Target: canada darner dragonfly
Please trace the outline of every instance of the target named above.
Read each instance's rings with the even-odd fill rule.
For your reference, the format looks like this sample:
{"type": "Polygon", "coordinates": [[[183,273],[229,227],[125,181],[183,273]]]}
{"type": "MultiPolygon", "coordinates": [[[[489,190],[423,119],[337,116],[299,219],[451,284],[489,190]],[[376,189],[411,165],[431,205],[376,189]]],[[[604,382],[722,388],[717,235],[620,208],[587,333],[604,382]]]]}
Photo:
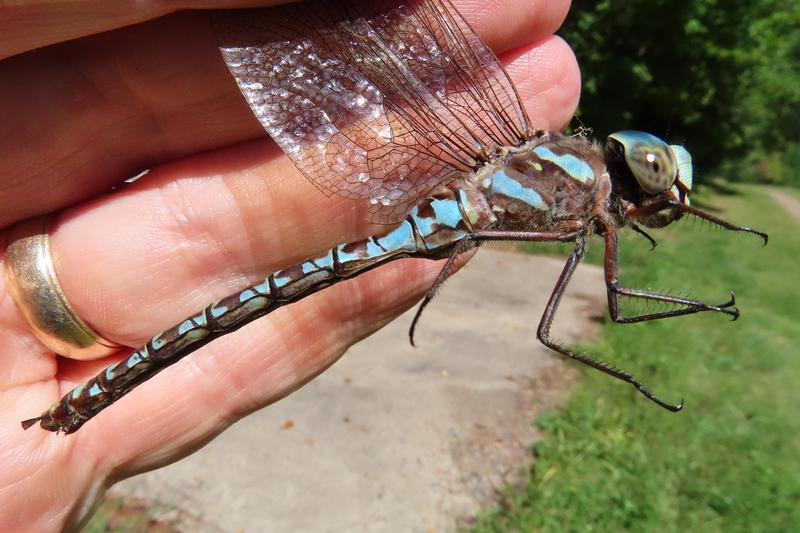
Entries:
{"type": "Polygon", "coordinates": [[[450,273],[456,256],[489,240],[569,242],[575,245],[550,297],[537,331],[540,341],[557,352],[633,385],[646,397],[672,412],[683,408],[658,399],[632,375],[556,343],[549,330],[563,294],[592,234],[601,236],[605,244],[605,277],[610,315],[615,322],[630,323],[711,311],[738,318],[734,297],[719,305],[621,286],[617,266],[617,229],[628,226],[654,242],[639,226],[659,228],[690,214],[727,229],[759,235],[766,244],[767,234],[731,224],[691,206],[692,166],[688,151],[645,133],[625,130],[609,136],[603,148],[583,135],[568,136],[534,129],[512,83],[498,61],[447,0],[411,0],[388,6],[365,0],[308,3],[275,9],[222,12],[214,15],[223,57],[256,117],[296,165],[321,191],[370,201],[371,219],[392,229],[362,241],[340,244],[323,255],[271,274],[261,282],[221,300],[152,339],[146,345],[65,396],[41,416],[21,423],[25,429],[38,422],[44,429],[70,433],[144,381],[210,341],[287,304],[394,259],[412,257],[448,260],[412,322],[411,335],[421,312],[450,273]],[[620,312],[621,297],[666,302],[671,309],[628,317],[620,312]]]}

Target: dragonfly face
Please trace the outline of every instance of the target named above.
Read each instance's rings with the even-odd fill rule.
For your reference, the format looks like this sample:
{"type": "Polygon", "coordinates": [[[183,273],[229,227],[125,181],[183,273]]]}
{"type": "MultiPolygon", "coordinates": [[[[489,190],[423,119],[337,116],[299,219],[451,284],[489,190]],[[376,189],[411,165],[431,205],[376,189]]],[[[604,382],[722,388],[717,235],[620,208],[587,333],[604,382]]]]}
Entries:
{"type": "Polygon", "coordinates": [[[670,145],[656,136],[644,132],[627,130],[611,134],[607,140],[605,150],[606,163],[614,184],[614,189],[620,199],[620,208],[624,216],[631,216],[644,226],[656,228],[665,226],[682,217],[685,211],[682,207],[691,205],[689,197],[692,185],[692,163],[690,153],[681,145],[670,145]],[[665,205],[665,209],[657,210],[650,208],[657,205],[665,205]]]}

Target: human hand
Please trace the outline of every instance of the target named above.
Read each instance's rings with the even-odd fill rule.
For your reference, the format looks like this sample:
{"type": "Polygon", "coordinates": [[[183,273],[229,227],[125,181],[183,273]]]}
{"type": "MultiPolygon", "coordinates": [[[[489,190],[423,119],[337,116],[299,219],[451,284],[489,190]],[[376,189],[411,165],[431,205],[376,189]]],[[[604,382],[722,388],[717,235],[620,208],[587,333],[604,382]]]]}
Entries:
{"type": "MultiPolygon", "coordinates": [[[[211,302],[263,278],[264,274],[375,232],[356,203],[337,197],[326,198],[293,167],[254,119],[222,61],[207,16],[200,11],[161,17],[160,4],[113,8],[104,0],[94,0],[68,7],[0,7],[0,58],[0,133],[5,175],[0,182],[0,228],[37,215],[60,212],[49,232],[60,283],[76,313],[107,339],[133,348],[211,302]],[[110,193],[108,189],[147,167],[154,170],[131,185],[110,193]]],[[[87,519],[106,488],[119,479],[173,462],[197,449],[242,416],[282,398],[330,366],[350,346],[409,308],[431,284],[441,265],[426,261],[406,260],[392,263],[281,309],[250,326],[212,343],[149,381],[99,415],[76,434],[65,437],[33,428],[23,434],[19,421],[37,415],[67,391],[128,354],[129,350],[89,362],[59,358],[32,335],[3,286],[0,313],[0,352],[5,370],[0,374],[4,460],[0,480],[5,492],[0,513],[0,529],[74,529],[87,519]]],[[[565,43],[551,35],[563,19],[568,1],[500,0],[489,14],[478,1],[463,0],[455,4],[503,60],[537,128],[558,129],[568,121],[578,100],[579,80],[574,58],[565,43]]],[[[237,4],[220,1],[214,7],[237,4]]]]}

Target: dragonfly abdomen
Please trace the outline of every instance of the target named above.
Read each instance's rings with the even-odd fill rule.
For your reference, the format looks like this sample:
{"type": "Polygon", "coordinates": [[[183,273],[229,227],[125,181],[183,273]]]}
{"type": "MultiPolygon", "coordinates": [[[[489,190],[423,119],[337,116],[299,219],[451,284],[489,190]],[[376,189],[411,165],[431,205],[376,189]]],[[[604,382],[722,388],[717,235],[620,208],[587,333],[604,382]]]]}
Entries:
{"type": "Polygon", "coordinates": [[[438,258],[447,256],[453,246],[474,230],[490,225],[493,218],[481,193],[468,190],[448,190],[419,202],[399,226],[386,234],[336,246],[323,255],[272,273],[261,282],[215,302],[200,312],[152,338],[142,347],[66,395],[39,418],[24,422],[23,427],[31,427],[37,420],[44,429],[72,433],[100,411],[155,374],[218,337],[233,331],[279,307],[298,301],[312,293],[392,260],[404,257],[438,258]]]}

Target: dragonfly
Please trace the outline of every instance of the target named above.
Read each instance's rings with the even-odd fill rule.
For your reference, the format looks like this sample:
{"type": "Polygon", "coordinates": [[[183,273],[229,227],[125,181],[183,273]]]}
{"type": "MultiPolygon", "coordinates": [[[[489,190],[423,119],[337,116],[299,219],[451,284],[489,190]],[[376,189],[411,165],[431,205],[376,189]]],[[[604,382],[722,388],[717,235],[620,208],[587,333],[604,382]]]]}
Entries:
{"type": "Polygon", "coordinates": [[[356,242],[343,243],[314,258],[269,274],[261,281],[220,300],[151,339],[146,344],[63,397],[40,416],[21,422],[25,430],[37,423],[47,431],[71,433],[145,381],[207,343],[277,309],[393,260],[412,257],[446,261],[420,306],[408,332],[412,343],[417,322],[463,253],[491,241],[563,242],[574,246],[553,289],[537,330],[537,338],[551,350],[627,383],[664,409],[680,411],[684,404],[663,401],[631,374],[560,343],[549,334],[560,302],[590,238],[599,235],[605,246],[604,270],[609,314],[615,323],[634,323],[704,312],[721,313],[735,320],[739,315],[733,291],[725,302],[714,305],[698,300],[624,286],[618,277],[618,231],[627,227],[656,243],[644,228],[660,228],[689,215],[728,230],[753,234],[767,243],[767,233],[730,223],[691,205],[693,173],[690,152],[648,133],[626,130],[612,134],[601,145],[584,133],[570,135],[535,129],[512,82],[493,52],[485,45],[448,0],[408,0],[388,4],[366,0],[334,0],[273,8],[223,11],[212,14],[222,56],[243,95],[263,127],[300,170],[320,191],[368,203],[369,219],[385,228],[381,233],[356,242]],[[625,298],[667,304],[662,311],[624,315],[620,302],[625,298]]]}

